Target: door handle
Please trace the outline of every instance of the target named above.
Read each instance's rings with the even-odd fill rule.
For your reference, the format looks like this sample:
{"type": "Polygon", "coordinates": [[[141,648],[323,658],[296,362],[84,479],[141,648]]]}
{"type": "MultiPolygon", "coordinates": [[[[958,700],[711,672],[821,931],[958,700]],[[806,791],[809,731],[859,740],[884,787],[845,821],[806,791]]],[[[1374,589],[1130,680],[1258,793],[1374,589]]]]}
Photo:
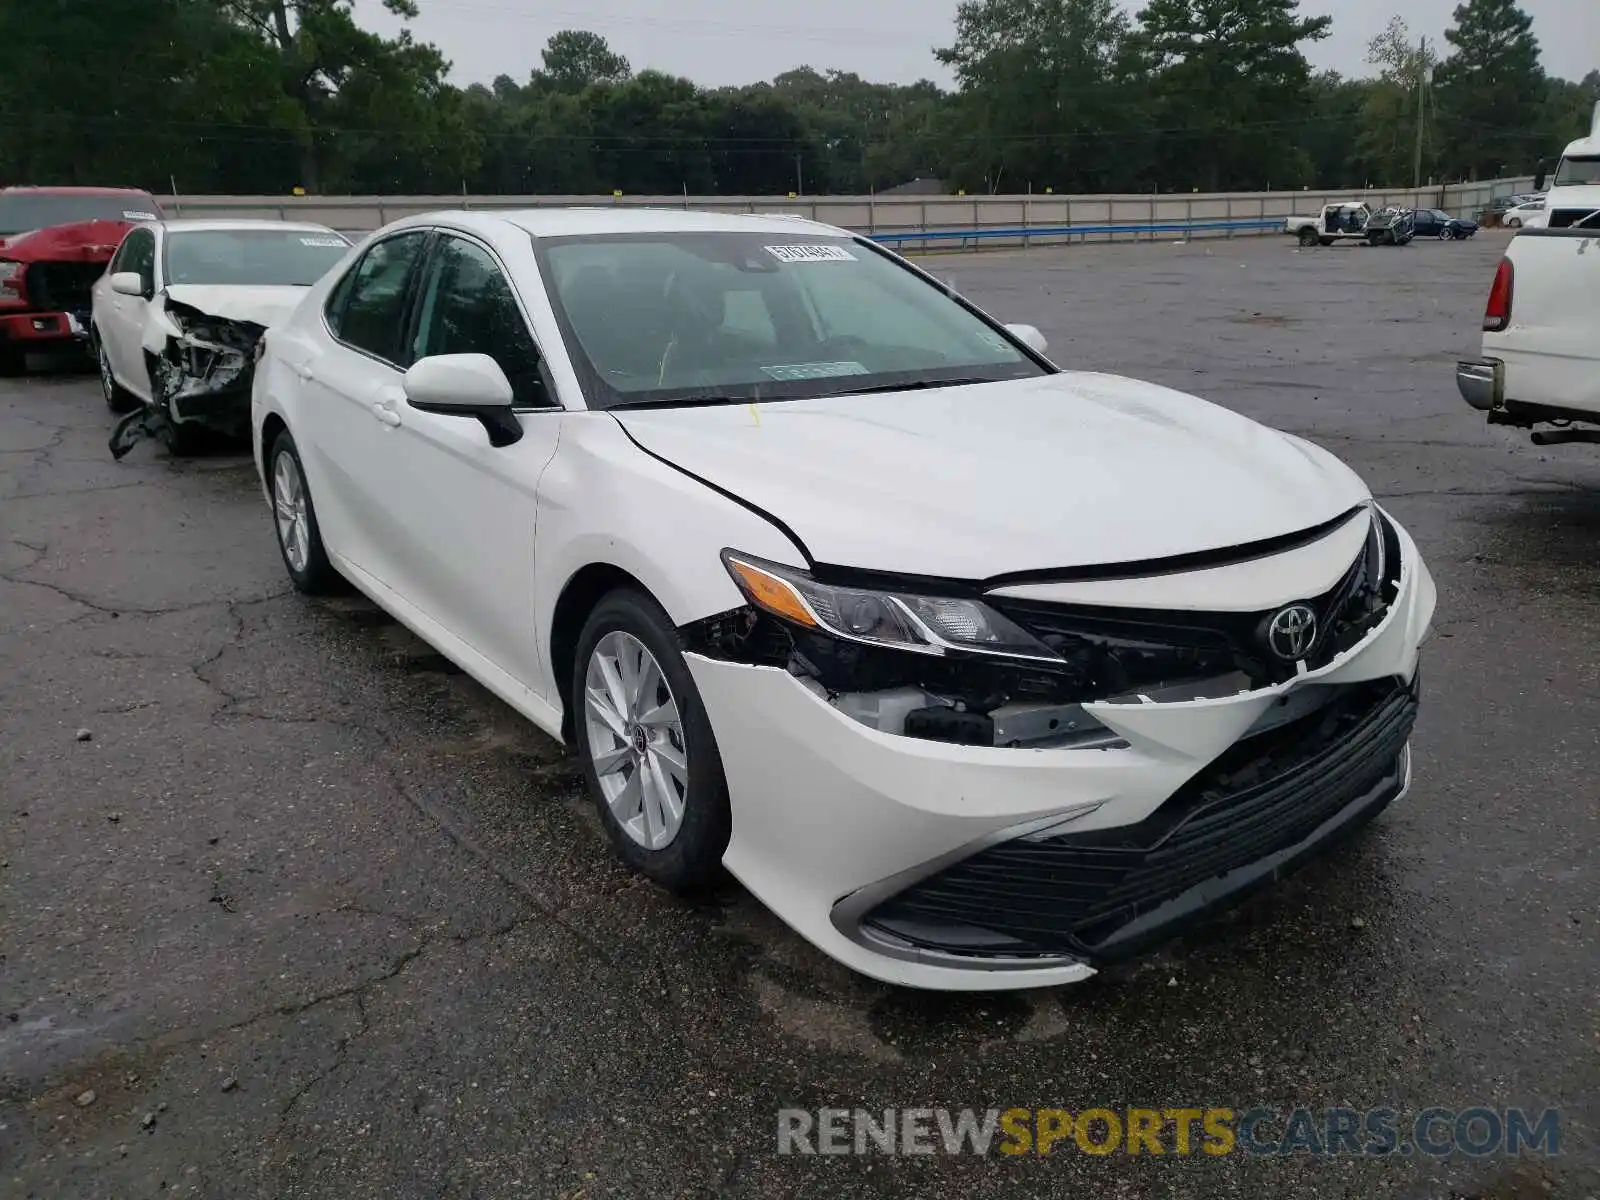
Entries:
{"type": "Polygon", "coordinates": [[[311,381],[314,377],[314,373],[308,365],[299,362],[291,363],[291,368],[296,376],[303,381],[311,381]]]}
{"type": "Polygon", "coordinates": [[[374,416],[385,425],[392,427],[399,427],[402,422],[401,414],[381,403],[376,403],[371,406],[374,416]]]}

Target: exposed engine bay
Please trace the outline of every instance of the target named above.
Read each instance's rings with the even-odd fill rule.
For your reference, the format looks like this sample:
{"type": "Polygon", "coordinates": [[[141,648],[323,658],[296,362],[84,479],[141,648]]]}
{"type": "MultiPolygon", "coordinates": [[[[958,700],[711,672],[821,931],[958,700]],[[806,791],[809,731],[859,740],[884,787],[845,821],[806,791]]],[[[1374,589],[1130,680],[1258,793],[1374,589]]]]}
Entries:
{"type": "MultiPolygon", "coordinates": [[[[1307,669],[1321,668],[1360,643],[1382,623],[1399,590],[1399,541],[1386,517],[1373,511],[1365,545],[1332,589],[1305,602],[1259,613],[1126,609],[1039,603],[986,594],[983,600],[1000,617],[1036,639],[1047,657],[1004,656],[948,650],[940,654],[913,653],[787,622],[752,604],[682,628],[685,649],[719,659],[785,669],[818,697],[848,717],[881,732],[963,745],[1021,748],[1115,749],[1128,743],[1089,712],[1085,705],[1140,705],[1224,699],[1284,682],[1307,669]],[[1291,613],[1306,621],[1304,642],[1285,652],[1274,651],[1275,621],[1291,613]]],[[[1331,694],[1324,688],[1302,688],[1264,717],[1262,728],[1306,715],[1331,694]]]]}
{"type": "Polygon", "coordinates": [[[168,296],[160,313],[160,323],[166,327],[165,345],[155,352],[146,344],[145,355],[153,401],[120,420],[110,438],[111,454],[119,461],[144,437],[156,437],[168,444],[193,437],[204,430],[232,439],[248,434],[250,395],[256,349],[267,327],[257,323],[214,316],[168,296]]]}

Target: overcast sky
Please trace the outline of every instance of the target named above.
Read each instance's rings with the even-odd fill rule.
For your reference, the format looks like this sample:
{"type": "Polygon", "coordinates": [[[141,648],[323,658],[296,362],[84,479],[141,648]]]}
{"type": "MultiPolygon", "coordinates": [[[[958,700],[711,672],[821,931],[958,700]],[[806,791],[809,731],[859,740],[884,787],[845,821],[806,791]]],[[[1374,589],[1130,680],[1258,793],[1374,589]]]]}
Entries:
{"type": "MultiPolygon", "coordinates": [[[[539,62],[539,52],[550,34],[567,27],[599,31],[636,69],[655,68],[715,86],[764,80],[798,65],[849,70],[873,80],[904,83],[927,77],[948,85],[950,78],[933,58],[932,48],[951,41],[956,0],[696,0],[593,0],[590,6],[573,0],[418,0],[422,15],[412,26],[418,38],[436,43],[453,63],[452,80],[461,86],[507,74],[521,82],[539,62]]],[[[1307,50],[1314,66],[1362,74],[1365,44],[1398,10],[1416,34],[1441,39],[1457,0],[1331,0],[1302,0],[1302,11],[1334,15],[1331,36],[1307,50]]],[[[1548,73],[1575,79],[1600,66],[1600,0],[1522,0],[1532,16],[1548,73]]],[[[399,27],[376,0],[355,0],[362,23],[387,32],[399,27]]]]}

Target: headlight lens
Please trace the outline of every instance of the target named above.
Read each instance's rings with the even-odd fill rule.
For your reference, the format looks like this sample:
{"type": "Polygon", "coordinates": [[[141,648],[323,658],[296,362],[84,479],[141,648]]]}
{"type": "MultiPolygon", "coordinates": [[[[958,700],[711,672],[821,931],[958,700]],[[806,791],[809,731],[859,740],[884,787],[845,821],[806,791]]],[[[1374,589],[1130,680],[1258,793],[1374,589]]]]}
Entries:
{"type": "Polygon", "coordinates": [[[820,583],[805,572],[725,550],[722,558],[729,572],[751,603],[786,622],[844,639],[932,655],[944,655],[952,650],[1058,662],[1062,658],[1030,633],[980,601],[955,597],[942,597],[842,587],[820,583]]]}

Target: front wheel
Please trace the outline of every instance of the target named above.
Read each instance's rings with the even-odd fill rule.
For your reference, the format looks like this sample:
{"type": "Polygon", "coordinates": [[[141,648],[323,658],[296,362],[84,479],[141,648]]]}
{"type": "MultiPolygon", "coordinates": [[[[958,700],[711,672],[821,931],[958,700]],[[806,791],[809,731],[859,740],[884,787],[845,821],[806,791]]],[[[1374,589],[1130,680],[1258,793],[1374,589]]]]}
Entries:
{"type": "Polygon", "coordinates": [[[1449,241],[1454,240],[1455,235],[1454,230],[1447,226],[1439,231],[1438,238],[1442,241],[1449,241]]]}
{"type": "Polygon", "coordinates": [[[301,459],[291,434],[284,430],[268,449],[268,479],[275,529],[282,559],[295,588],[304,594],[325,594],[339,590],[341,579],[327,557],[301,459]]]}
{"type": "Polygon", "coordinates": [[[1299,231],[1298,238],[1299,244],[1303,247],[1309,247],[1319,244],[1319,238],[1317,232],[1313,229],[1308,228],[1304,228],[1299,231]]]}
{"type": "Polygon", "coordinates": [[[1521,228],[1522,222],[1520,218],[1512,218],[1506,222],[1506,227],[1513,229],[1521,228]]]}
{"type": "Polygon", "coordinates": [[[113,413],[121,415],[135,411],[141,405],[141,401],[116,381],[105,346],[96,329],[94,336],[94,343],[103,395],[107,407],[113,413]]]}
{"type": "Polygon", "coordinates": [[[652,598],[634,589],[612,591],[594,608],[578,640],[570,691],[577,751],[601,820],[619,857],[632,868],[677,893],[695,892],[719,881],[732,824],[727,789],[715,736],[668,616],[652,598]]]}

